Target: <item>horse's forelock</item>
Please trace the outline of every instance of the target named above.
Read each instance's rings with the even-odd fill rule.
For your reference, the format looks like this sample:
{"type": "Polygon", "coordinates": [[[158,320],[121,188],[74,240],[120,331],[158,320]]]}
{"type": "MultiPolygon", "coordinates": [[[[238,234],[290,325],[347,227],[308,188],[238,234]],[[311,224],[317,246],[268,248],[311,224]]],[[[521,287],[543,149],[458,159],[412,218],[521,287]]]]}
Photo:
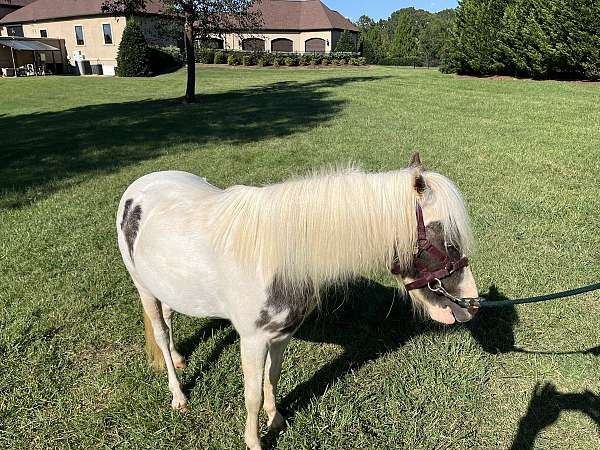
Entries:
{"type": "Polygon", "coordinates": [[[465,203],[458,189],[454,183],[443,175],[433,172],[424,172],[422,175],[430,191],[430,200],[427,206],[430,210],[432,216],[437,218],[442,224],[447,241],[460,248],[463,253],[470,254],[473,250],[473,239],[467,211],[465,203]]]}

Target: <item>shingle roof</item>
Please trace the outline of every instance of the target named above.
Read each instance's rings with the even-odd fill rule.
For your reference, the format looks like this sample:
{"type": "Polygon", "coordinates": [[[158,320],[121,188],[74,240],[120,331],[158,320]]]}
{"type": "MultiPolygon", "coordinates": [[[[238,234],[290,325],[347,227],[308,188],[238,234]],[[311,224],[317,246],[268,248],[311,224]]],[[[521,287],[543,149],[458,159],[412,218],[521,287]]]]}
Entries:
{"type": "Polygon", "coordinates": [[[266,30],[284,30],[295,31],[329,29],[347,29],[353,31],[359,30],[347,19],[338,12],[330,9],[319,0],[262,0],[258,7],[262,13],[262,18],[263,24],[261,29],[266,30]]]}
{"type": "MultiPolygon", "coordinates": [[[[319,0],[263,0],[258,7],[262,11],[263,30],[299,31],[308,30],[336,29],[359,31],[352,23],[338,12],[330,9],[319,0]]],[[[0,19],[0,23],[18,23],[63,18],[100,15],[103,0],[36,0],[0,19]]],[[[150,0],[146,6],[146,12],[153,14],[160,14],[162,10],[161,2],[150,0]]],[[[27,3],[32,0],[11,0],[15,2],[27,3]]]]}
{"type": "Polygon", "coordinates": [[[0,6],[7,6],[22,7],[36,0],[0,0],[0,6]]]}
{"type": "MultiPolygon", "coordinates": [[[[101,7],[104,0],[36,0],[23,7],[7,15],[0,20],[0,23],[18,23],[63,18],[102,15],[101,7]]],[[[154,1],[148,1],[146,7],[146,12],[153,14],[160,14],[162,10],[162,6],[160,2],[154,1]]]]}

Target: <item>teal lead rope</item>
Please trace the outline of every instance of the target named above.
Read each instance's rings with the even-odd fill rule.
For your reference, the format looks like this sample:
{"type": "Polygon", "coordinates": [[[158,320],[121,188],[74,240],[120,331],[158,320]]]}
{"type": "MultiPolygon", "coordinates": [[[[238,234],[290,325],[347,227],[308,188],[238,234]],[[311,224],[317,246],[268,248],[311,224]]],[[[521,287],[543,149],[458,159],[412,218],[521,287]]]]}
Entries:
{"type": "Polygon", "coordinates": [[[487,300],[486,298],[468,299],[469,298],[459,299],[459,305],[463,307],[474,307],[485,308],[504,307],[521,304],[525,304],[541,302],[564,298],[573,296],[597,290],[600,290],[600,283],[593,284],[573,289],[555,293],[518,299],[500,300],[487,300]]]}

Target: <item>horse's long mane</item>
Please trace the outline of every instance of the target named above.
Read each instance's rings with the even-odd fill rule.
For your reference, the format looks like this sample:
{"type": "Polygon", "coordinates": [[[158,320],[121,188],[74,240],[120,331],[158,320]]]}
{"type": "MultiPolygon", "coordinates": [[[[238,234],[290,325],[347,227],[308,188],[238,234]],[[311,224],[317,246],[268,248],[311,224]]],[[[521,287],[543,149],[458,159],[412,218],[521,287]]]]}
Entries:
{"type": "MultiPolygon", "coordinates": [[[[309,285],[317,291],[323,284],[340,282],[354,277],[388,270],[395,256],[401,267],[406,268],[412,264],[416,235],[415,203],[418,197],[415,187],[416,170],[408,169],[383,173],[367,173],[354,168],[327,172],[264,187],[235,186],[225,190],[215,198],[214,209],[215,243],[222,250],[232,252],[249,270],[259,270],[267,280],[276,275],[289,287],[309,285]]],[[[431,208],[437,208],[448,239],[463,249],[469,248],[470,233],[464,204],[458,191],[448,179],[436,173],[424,172],[423,177],[431,188],[430,194],[431,208]]]]}

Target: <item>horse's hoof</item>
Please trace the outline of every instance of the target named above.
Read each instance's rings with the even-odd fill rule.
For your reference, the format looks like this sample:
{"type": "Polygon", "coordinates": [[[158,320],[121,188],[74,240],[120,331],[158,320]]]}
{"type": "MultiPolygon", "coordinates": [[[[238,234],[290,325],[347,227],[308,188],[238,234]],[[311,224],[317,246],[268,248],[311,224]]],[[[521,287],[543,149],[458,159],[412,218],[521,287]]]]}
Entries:
{"type": "Polygon", "coordinates": [[[260,444],[257,445],[249,446],[247,444],[246,448],[250,450],[262,450],[262,448],[260,444]]]}
{"type": "Polygon", "coordinates": [[[187,363],[184,357],[180,360],[174,361],[174,367],[177,369],[184,369],[187,367],[187,363]]]}
{"type": "Polygon", "coordinates": [[[173,398],[171,405],[172,409],[178,412],[183,413],[187,412],[187,401],[184,397],[184,399],[179,399],[173,398]]]}

